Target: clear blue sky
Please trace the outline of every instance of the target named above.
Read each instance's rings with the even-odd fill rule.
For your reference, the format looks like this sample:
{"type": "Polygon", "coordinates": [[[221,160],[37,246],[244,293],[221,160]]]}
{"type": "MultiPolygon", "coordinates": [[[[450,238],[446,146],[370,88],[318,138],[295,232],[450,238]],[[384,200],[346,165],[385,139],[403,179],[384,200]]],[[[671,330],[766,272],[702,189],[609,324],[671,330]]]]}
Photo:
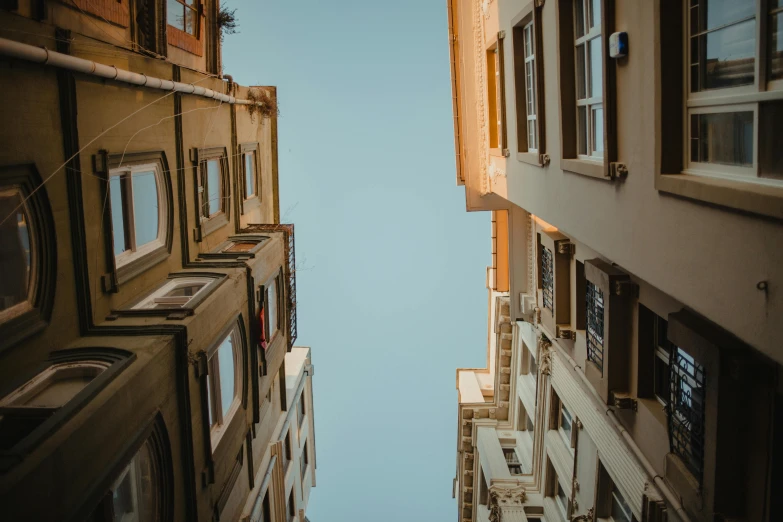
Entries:
{"type": "Polygon", "coordinates": [[[397,0],[390,2],[360,0],[228,0],[227,6],[237,8],[240,34],[226,36],[223,53],[226,72],[243,85],[277,85],[281,110],[279,129],[281,215],[296,224],[297,278],[299,345],[313,346],[317,462],[317,486],[312,492],[307,516],[314,522],[398,522],[403,521],[452,522],[458,514],[450,493],[456,465],[457,411],[454,368],[483,366],[486,350],[487,296],[484,284],[486,266],[490,261],[490,219],[488,213],[465,213],[464,191],[455,184],[446,2],[442,0],[397,0]]]}

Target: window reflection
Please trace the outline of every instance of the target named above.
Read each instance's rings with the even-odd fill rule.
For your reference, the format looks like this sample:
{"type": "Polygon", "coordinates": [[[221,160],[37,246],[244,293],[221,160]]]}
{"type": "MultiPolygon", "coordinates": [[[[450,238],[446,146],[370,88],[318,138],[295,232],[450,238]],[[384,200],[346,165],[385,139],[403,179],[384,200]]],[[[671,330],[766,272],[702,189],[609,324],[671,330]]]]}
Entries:
{"type": "Polygon", "coordinates": [[[10,188],[0,191],[0,220],[4,220],[0,227],[0,284],[0,312],[9,309],[27,301],[29,293],[31,269],[31,234],[27,209],[23,202],[22,193],[16,188],[10,188]]]}

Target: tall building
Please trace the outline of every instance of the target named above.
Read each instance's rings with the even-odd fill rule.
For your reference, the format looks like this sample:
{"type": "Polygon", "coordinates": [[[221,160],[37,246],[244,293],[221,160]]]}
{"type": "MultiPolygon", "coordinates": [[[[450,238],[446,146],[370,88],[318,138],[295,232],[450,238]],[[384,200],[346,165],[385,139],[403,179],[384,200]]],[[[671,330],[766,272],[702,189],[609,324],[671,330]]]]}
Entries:
{"type": "Polygon", "coordinates": [[[221,31],[232,16],[213,1],[11,0],[0,5],[0,267],[0,519],[12,521],[303,521],[316,467],[311,349],[293,346],[297,335],[294,226],[279,223],[276,90],[272,87],[242,87],[221,72],[221,31]]]}
{"type": "Polygon", "coordinates": [[[489,325],[486,368],[457,370],[459,413],[455,495],[459,521],[771,522],[783,520],[783,291],[783,3],[753,0],[646,0],[448,0],[457,180],[464,187],[467,210],[492,212],[492,266],[488,269],[489,325]]]}

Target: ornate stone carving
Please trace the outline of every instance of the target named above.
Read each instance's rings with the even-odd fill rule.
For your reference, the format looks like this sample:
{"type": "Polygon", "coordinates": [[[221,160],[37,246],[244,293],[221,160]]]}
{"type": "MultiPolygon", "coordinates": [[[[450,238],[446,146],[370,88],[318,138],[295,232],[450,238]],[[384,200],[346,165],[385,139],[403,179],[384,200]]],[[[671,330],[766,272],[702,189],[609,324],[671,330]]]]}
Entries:
{"type": "Polygon", "coordinates": [[[490,522],[502,522],[502,508],[507,507],[519,507],[526,501],[526,493],[523,486],[516,484],[493,484],[489,489],[489,505],[490,511],[489,518],[490,522]]]}
{"type": "Polygon", "coordinates": [[[572,520],[572,522],[592,522],[594,519],[594,509],[595,508],[591,507],[586,514],[575,517],[572,520]]]}
{"type": "Polygon", "coordinates": [[[541,335],[539,339],[539,370],[542,375],[551,375],[551,342],[545,336],[541,335]]]}
{"type": "Polygon", "coordinates": [[[536,7],[543,7],[545,3],[545,0],[536,0],[535,3],[536,7]]]}
{"type": "Polygon", "coordinates": [[[496,410],[493,408],[489,410],[489,418],[491,419],[495,419],[496,417],[496,410]]]}

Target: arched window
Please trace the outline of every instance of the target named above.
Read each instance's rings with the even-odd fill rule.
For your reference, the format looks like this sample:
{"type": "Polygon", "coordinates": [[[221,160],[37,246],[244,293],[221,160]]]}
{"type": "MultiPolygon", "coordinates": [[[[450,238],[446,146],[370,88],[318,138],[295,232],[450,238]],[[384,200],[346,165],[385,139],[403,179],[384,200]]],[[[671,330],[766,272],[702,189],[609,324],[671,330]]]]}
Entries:
{"type": "Polygon", "coordinates": [[[0,168],[0,350],[12,345],[45,327],[51,314],[55,287],[56,261],[56,235],[45,187],[37,190],[42,180],[32,164],[0,168]]]}

